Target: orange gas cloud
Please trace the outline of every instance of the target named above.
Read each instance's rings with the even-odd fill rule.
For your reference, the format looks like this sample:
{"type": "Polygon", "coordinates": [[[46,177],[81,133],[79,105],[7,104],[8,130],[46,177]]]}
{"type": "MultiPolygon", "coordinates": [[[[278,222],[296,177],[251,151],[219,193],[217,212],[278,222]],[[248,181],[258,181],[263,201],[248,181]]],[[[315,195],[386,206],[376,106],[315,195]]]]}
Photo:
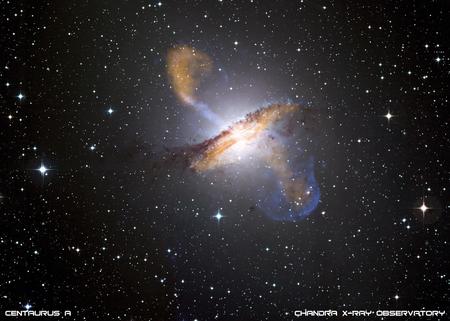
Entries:
{"type": "Polygon", "coordinates": [[[186,46],[181,46],[170,49],[168,53],[167,60],[168,75],[175,92],[180,100],[186,104],[193,105],[196,99],[195,94],[197,87],[203,78],[211,71],[212,65],[212,61],[208,55],[194,48],[186,46]]]}
{"type": "Polygon", "coordinates": [[[276,174],[279,180],[282,189],[281,191],[285,198],[291,202],[292,202],[292,208],[295,210],[302,207],[307,202],[308,202],[311,196],[312,186],[309,186],[306,177],[301,175],[295,175],[290,166],[289,165],[289,160],[287,154],[287,150],[280,144],[276,144],[270,140],[268,143],[271,152],[267,154],[266,160],[270,167],[276,174]]]}

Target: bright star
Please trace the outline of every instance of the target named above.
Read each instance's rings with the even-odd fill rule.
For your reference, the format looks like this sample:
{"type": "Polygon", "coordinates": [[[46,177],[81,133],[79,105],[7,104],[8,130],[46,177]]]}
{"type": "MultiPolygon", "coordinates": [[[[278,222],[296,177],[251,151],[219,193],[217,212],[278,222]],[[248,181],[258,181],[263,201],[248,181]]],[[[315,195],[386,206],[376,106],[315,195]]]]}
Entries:
{"type": "Polygon", "coordinates": [[[21,100],[25,97],[22,93],[19,93],[17,96],[18,99],[21,100]]]}
{"type": "Polygon", "coordinates": [[[423,200],[423,203],[419,209],[422,211],[423,215],[424,215],[427,210],[430,209],[430,208],[426,206],[425,202],[423,200]]]}
{"type": "Polygon", "coordinates": [[[45,173],[49,170],[48,167],[47,169],[45,165],[41,164],[40,168],[36,169],[43,175],[47,174],[45,173]]]}
{"type": "Polygon", "coordinates": [[[224,216],[221,214],[220,210],[218,210],[216,215],[213,216],[219,223],[220,221],[224,216]]]}
{"type": "Polygon", "coordinates": [[[108,114],[110,114],[111,115],[114,111],[112,108],[110,108],[107,110],[108,114]]]}
{"type": "Polygon", "coordinates": [[[24,307],[25,307],[26,310],[29,310],[32,306],[31,305],[27,303],[24,307]]]}
{"type": "Polygon", "coordinates": [[[388,111],[388,113],[385,115],[383,116],[386,117],[388,121],[394,116],[390,113],[390,111],[388,111]]]}
{"type": "Polygon", "coordinates": [[[53,169],[46,167],[44,163],[42,161],[40,167],[35,169],[37,171],[41,174],[42,178],[44,179],[45,176],[47,176],[47,172],[53,169]]]}
{"type": "Polygon", "coordinates": [[[442,59],[439,57],[438,57],[434,60],[439,63],[442,59]]]}

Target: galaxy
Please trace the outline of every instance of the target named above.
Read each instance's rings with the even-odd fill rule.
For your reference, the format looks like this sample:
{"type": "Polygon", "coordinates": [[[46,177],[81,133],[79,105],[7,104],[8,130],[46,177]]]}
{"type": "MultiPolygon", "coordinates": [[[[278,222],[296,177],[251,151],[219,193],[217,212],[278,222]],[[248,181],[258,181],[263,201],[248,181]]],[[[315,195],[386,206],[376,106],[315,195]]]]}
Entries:
{"type": "Polygon", "coordinates": [[[32,1],[2,1],[1,27],[0,116],[0,319],[163,321],[364,320],[413,319],[447,320],[450,312],[449,126],[450,60],[450,4],[445,1],[260,1],[256,0],[128,1],[32,1]]]}
{"type": "MultiPolygon", "coordinates": [[[[275,103],[248,114],[241,120],[234,123],[214,137],[182,150],[181,154],[186,156],[188,167],[197,172],[203,172],[226,166],[240,166],[242,162],[249,161],[242,158],[243,150],[252,155],[252,161],[257,158],[265,164],[265,170],[271,170],[277,182],[271,184],[279,191],[274,191],[264,187],[263,192],[264,201],[260,202],[262,210],[268,208],[269,217],[279,220],[288,220],[293,221],[304,217],[313,211],[319,202],[320,194],[319,188],[314,176],[314,165],[311,158],[304,163],[290,164],[289,149],[285,137],[294,135],[292,128],[288,134],[286,127],[290,124],[285,120],[302,108],[299,104],[285,103],[275,103]],[[278,204],[271,207],[271,203],[278,204]]],[[[182,103],[191,107],[198,115],[219,126],[225,121],[205,103],[200,101],[196,95],[199,85],[210,74],[213,64],[211,58],[205,53],[188,46],[178,46],[169,50],[167,57],[167,72],[175,93],[182,103]]],[[[297,147],[293,149],[296,154],[302,154],[301,148],[297,147]]],[[[179,158],[174,151],[175,158],[179,158]]]]}
{"type": "MultiPolygon", "coordinates": [[[[267,130],[274,124],[280,121],[302,108],[298,105],[290,104],[273,104],[248,115],[242,120],[234,124],[216,136],[201,143],[171,153],[176,159],[181,155],[187,160],[186,164],[191,169],[197,172],[204,172],[225,166],[238,165],[243,161],[249,161],[242,158],[243,148],[247,153],[251,153],[253,159],[257,158],[265,164],[265,169],[270,170],[277,176],[279,195],[275,198],[283,198],[286,204],[292,205],[281,215],[276,214],[282,209],[273,209],[269,211],[270,215],[279,219],[295,220],[311,212],[317,205],[319,198],[319,188],[315,180],[312,161],[308,160],[305,164],[293,165],[298,168],[290,168],[286,143],[280,133],[267,130]],[[297,212],[303,214],[298,216],[297,212]]],[[[265,189],[264,195],[273,195],[273,191],[265,189]]],[[[295,149],[298,154],[300,149],[295,149]]],[[[267,206],[263,205],[263,209],[267,206]]]]}

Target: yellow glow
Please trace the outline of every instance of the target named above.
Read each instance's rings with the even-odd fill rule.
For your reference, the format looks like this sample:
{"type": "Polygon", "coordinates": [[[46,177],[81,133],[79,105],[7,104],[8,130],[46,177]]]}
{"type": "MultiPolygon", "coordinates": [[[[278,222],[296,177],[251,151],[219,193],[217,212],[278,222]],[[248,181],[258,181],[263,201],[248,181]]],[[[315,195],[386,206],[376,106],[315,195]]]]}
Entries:
{"type": "Polygon", "coordinates": [[[208,55],[191,47],[185,46],[181,46],[170,49],[167,58],[167,69],[170,80],[176,94],[181,101],[187,104],[192,105],[195,100],[195,91],[201,80],[205,76],[209,73],[212,67],[212,62],[208,55]]]}
{"type": "Polygon", "coordinates": [[[211,140],[209,145],[199,158],[191,164],[191,168],[197,171],[206,171],[215,168],[221,164],[221,156],[229,149],[237,144],[244,144],[252,142],[256,138],[265,130],[276,121],[278,121],[287,114],[291,113],[299,109],[300,105],[290,104],[275,104],[248,115],[244,120],[243,120],[235,124],[228,130],[223,131],[217,136],[211,140]]]}

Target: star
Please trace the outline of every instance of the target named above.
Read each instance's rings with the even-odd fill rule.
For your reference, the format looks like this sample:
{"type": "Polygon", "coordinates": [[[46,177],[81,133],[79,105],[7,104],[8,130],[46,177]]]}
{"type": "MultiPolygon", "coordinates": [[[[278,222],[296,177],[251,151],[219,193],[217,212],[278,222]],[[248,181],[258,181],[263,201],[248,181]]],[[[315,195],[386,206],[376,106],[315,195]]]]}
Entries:
{"type": "Polygon", "coordinates": [[[440,57],[438,57],[434,60],[438,63],[442,60],[440,57]]]}
{"type": "Polygon", "coordinates": [[[41,174],[42,175],[44,176],[49,169],[43,164],[41,164],[41,166],[37,169],[41,174]]]}
{"type": "Polygon", "coordinates": [[[111,115],[114,111],[112,108],[110,108],[107,110],[108,114],[110,114],[111,115]]]}
{"type": "Polygon", "coordinates": [[[17,96],[18,99],[21,100],[25,97],[22,93],[19,93],[17,96]]]}
{"type": "Polygon", "coordinates": [[[48,174],[47,172],[53,169],[49,168],[41,161],[41,164],[39,168],[34,169],[34,170],[39,172],[41,175],[44,182],[45,175],[46,177],[48,174]]]}
{"type": "Polygon", "coordinates": [[[419,206],[419,208],[422,212],[424,216],[425,214],[425,212],[429,209],[431,209],[427,206],[426,205],[424,201],[423,202],[420,208],[419,206]]]}
{"type": "Polygon", "coordinates": [[[28,303],[24,306],[26,310],[29,310],[32,306],[28,303]]]}
{"type": "Polygon", "coordinates": [[[219,222],[220,222],[220,220],[224,217],[221,213],[219,209],[216,214],[217,215],[212,216],[219,222]]]}
{"type": "Polygon", "coordinates": [[[395,300],[398,300],[399,299],[399,295],[397,294],[394,296],[395,300]]]}
{"type": "Polygon", "coordinates": [[[389,110],[388,112],[385,116],[384,114],[384,117],[387,118],[388,122],[393,116],[390,112],[389,110]]]}

